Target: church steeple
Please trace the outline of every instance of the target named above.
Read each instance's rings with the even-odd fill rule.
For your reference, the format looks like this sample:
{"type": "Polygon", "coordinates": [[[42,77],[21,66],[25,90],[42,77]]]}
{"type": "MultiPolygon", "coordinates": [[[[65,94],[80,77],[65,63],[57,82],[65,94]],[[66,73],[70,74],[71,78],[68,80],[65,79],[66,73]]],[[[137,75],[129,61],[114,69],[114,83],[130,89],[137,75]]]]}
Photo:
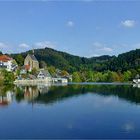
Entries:
{"type": "Polygon", "coordinates": [[[34,55],[34,48],[32,51],[32,55],[34,55]]]}

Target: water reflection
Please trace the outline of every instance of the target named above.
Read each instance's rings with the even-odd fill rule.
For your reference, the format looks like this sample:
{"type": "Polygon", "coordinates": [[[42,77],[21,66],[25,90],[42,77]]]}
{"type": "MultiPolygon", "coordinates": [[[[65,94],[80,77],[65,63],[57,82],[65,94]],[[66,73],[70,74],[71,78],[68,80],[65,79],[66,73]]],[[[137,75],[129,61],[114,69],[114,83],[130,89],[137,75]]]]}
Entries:
{"type": "Polygon", "coordinates": [[[139,130],[140,128],[140,123],[139,119],[140,113],[140,109],[139,105],[140,101],[140,88],[136,87],[133,87],[133,85],[97,85],[92,84],[88,85],[75,84],[63,86],[62,85],[56,86],[32,86],[34,87],[24,86],[0,87],[0,103],[3,108],[0,108],[0,120],[1,124],[0,133],[0,138],[41,138],[66,138],[107,138],[140,138],[139,130]],[[6,109],[2,105],[7,105],[6,109]],[[23,129],[16,129],[21,128],[23,129]]]}
{"type": "Polygon", "coordinates": [[[5,106],[11,103],[13,98],[13,94],[14,95],[13,91],[11,91],[11,87],[7,86],[7,88],[3,87],[0,87],[0,92],[1,90],[0,95],[0,106],[5,106]]]}
{"type": "Polygon", "coordinates": [[[34,101],[34,103],[41,103],[45,104],[54,103],[57,101],[65,100],[66,99],[75,96],[77,96],[88,93],[101,95],[102,96],[108,96],[112,95],[133,103],[140,103],[140,89],[135,85],[136,86],[126,85],[72,85],[64,86],[61,85],[57,86],[34,86],[30,87],[28,86],[6,87],[1,87],[0,100],[0,105],[7,105],[11,103],[13,99],[14,98],[15,98],[17,102],[22,102],[20,101],[24,100],[30,103],[30,102],[34,101]]]}
{"type": "Polygon", "coordinates": [[[133,88],[134,87],[140,88],[140,84],[133,84],[133,88]]]}
{"type": "Polygon", "coordinates": [[[17,101],[20,102],[21,100],[25,100],[29,102],[34,100],[38,98],[40,96],[42,95],[40,94],[47,94],[49,90],[50,86],[18,86],[14,88],[15,90],[15,96],[17,101]]]}
{"type": "Polygon", "coordinates": [[[13,93],[9,91],[7,92],[5,92],[7,93],[3,95],[2,93],[0,96],[0,105],[4,106],[3,105],[6,106],[4,105],[8,105],[10,102],[11,104],[12,98],[13,93]]]}

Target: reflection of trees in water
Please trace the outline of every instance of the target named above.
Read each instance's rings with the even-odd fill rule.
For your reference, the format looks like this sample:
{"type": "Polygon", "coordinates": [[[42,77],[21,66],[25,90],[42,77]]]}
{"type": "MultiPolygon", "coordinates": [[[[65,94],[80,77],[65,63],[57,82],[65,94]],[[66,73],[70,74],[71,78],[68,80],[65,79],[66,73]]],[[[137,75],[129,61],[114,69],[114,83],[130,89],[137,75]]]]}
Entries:
{"type": "Polygon", "coordinates": [[[36,99],[41,94],[46,94],[48,92],[49,88],[50,87],[38,86],[19,86],[15,88],[17,89],[15,91],[16,95],[16,100],[19,102],[24,99],[25,100],[29,101],[29,102],[36,99]]]}
{"type": "Polygon", "coordinates": [[[12,102],[13,94],[14,94],[12,88],[13,90],[13,86],[9,85],[10,86],[1,86],[0,89],[0,106],[4,106],[7,105],[12,102]]]}
{"type": "Polygon", "coordinates": [[[66,99],[70,97],[77,96],[91,92],[89,93],[93,94],[98,94],[102,96],[108,96],[113,95],[125,100],[136,103],[140,103],[140,89],[136,88],[131,87],[133,86],[123,85],[68,85],[70,86],[60,87],[51,87],[47,94],[40,95],[39,97],[35,99],[35,102],[42,103],[53,103],[53,102],[66,99]]]}
{"type": "MultiPolygon", "coordinates": [[[[15,94],[16,101],[19,102],[22,100],[25,100],[29,102],[29,103],[33,101],[35,102],[33,103],[41,103],[46,104],[53,103],[57,101],[65,100],[72,97],[79,96],[83,94],[89,93],[94,94],[98,94],[102,96],[109,96],[111,95],[116,96],[122,99],[135,103],[140,103],[140,89],[136,87],[134,87],[127,85],[80,85],[76,84],[78,85],[59,86],[52,86],[50,87],[44,86],[22,87],[16,87],[12,88],[15,94]]],[[[1,92],[1,93],[5,94],[6,89],[5,91],[1,92]]]]}
{"type": "MultiPolygon", "coordinates": [[[[71,97],[77,96],[88,93],[98,94],[102,96],[108,96],[113,95],[125,100],[137,103],[140,103],[140,89],[136,88],[131,87],[133,86],[123,85],[71,85],[67,86],[54,86],[47,88],[48,87],[43,87],[37,88],[39,87],[33,87],[38,89],[34,91],[36,91],[37,92],[33,93],[39,96],[32,96],[32,98],[30,98],[34,100],[34,103],[42,103],[47,104],[52,103],[58,101],[64,100],[71,97]],[[41,92],[42,91],[44,92],[41,92]],[[34,97],[36,98],[33,98],[34,97]]],[[[28,94],[31,95],[33,95],[32,94],[28,94]]],[[[24,96],[23,97],[24,99],[24,96]]]]}
{"type": "Polygon", "coordinates": [[[126,85],[120,85],[114,86],[116,85],[111,85],[109,86],[105,85],[103,86],[99,86],[94,89],[95,92],[99,92],[97,93],[101,95],[108,96],[113,95],[125,100],[136,103],[140,103],[140,89],[138,88],[133,88],[132,86],[126,85]]]}

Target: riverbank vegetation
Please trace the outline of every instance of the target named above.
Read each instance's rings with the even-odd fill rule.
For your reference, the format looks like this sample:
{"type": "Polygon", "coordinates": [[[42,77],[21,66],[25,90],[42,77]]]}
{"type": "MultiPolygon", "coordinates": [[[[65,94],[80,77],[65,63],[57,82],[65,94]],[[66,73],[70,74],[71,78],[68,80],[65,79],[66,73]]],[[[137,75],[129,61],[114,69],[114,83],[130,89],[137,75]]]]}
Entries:
{"type": "Polygon", "coordinates": [[[120,71],[116,72],[110,71],[103,72],[91,71],[83,71],[79,72],[74,72],[73,75],[73,82],[127,82],[132,81],[133,77],[133,75],[131,71],[126,71],[122,73],[120,71]]]}
{"type": "Polygon", "coordinates": [[[13,72],[9,72],[6,70],[2,69],[1,71],[0,69],[0,85],[12,85],[15,79],[15,76],[13,72]]]}

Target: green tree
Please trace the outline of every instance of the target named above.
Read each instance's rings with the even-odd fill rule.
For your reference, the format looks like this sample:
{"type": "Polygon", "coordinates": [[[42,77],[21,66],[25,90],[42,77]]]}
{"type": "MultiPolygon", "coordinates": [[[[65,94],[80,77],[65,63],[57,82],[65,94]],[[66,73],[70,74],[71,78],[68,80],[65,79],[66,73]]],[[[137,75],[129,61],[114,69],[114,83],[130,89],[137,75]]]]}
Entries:
{"type": "Polygon", "coordinates": [[[130,71],[132,74],[131,78],[132,76],[132,79],[135,78],[138,73],[135,69],[131,69],[130,71]]]}
{"type": "Polygon", "coordinates": [[[124,75],[124,81],[128,81],[132,80],[131,77],[132,79],[132,75],[131,71],[127,70],[128,71],[124,72],[123,77],[124,75]]]}
{"type": "Polygon", "coordinates": [[[22,66],[24,62],[24,59],[22,55],[20,54],[18,54],[15,58],[15,59],[19,66],[22,66]]]}
{"type": "Polygon", "coordinates": [[[120,81],[119,75],[115,72],[109,71],[107,71],[107,77],[106,78],[107,82],[115,82],[120,81]]]}
{"type": "Polygon", "coordinates": [[[101,82],[102,80],[102,73],[100,72],[95,72],[93,75],[93,82],[101,82]]]}
{"type": "Polygon", "coordinates": [[[35,68],[33,68],[31,72],[32,75],[36,75],[37,73],[37,69],[35,68]]]}
{"type": "Polygon", "coordinates": [[[74,72],[72,76],[73,82],[82,82],[81,78],[80,77],[80,73],[78,72],[74,72]]]}
{"type": "Polygon", "coordinates": [[[2,71],[0,69],[0,85],[3,85],[4,81],[4,77],[2,71]]]}
{"type": "Polygon", "coordinates": [[[63,70],[61,72],[61,76],[68,76],[69,74],[67,71],[63,70]]]}
{"type": "Polygon", "coordinates": [[[46,68],[47,66],[46,62],[44,61],[40,61],[39,65],[40,63],[40,68],[46,68]]]}
{"type": "Polygon", "coordinates": [[[49,72],[51,75],[55,75],[56,74],[56,70],[54,66],[51,66],[47,68],[49,72]]]}
{"type": "Polygon", "coordinates": [[[2,73],[2,74],[4,77],[4,84],[13,84],[14,80],[15,80],[14,73],[6,71],[7,70],[3,70],[2,73]]]}
{"type": "Polygon", "coordinates": [[[16,71],[16,75],[18,75],[19,77],[20,73],[20,69],[18,68],[16,71]]]}
{"type": "Polygon", "coordinates": [[[93,71],[89,70],[91,71],[87,71],[87,78],[86,78],[88,82],[93,82],[93,71]]]}
{"type": "Polygon", "coordinates": [[[102,82],[108,82],[108,73],[106,72],[102,74],[102,82]]]}

